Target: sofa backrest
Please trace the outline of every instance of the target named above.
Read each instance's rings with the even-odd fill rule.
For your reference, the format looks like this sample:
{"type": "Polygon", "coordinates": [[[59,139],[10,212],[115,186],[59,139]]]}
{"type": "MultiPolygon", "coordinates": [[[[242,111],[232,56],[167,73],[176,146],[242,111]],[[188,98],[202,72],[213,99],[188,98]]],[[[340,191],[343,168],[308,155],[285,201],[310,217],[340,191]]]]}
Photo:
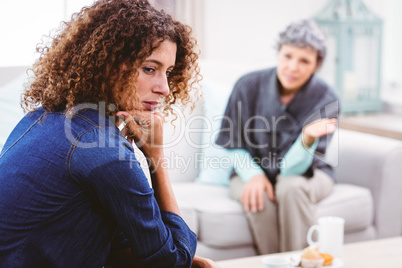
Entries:
{"type": "Polygon", "coordinates": [[[169,117],[164,127],[164,148],[165,156],[167,159],[169,174],[172,182],[177,182],[194,181],[199,174],[199,170],[196,159],[198,153],[201,151],[199,147],[201,143],[201,133],[196,130],[201,128],[201,121],[196,119],[203,115],[202,101],[201,99],[195,109],[191,113],[190,109],[182,110],[175,106],[175,110],[178,116],[173,122],[173,117],[169,117]]]}
{"type": "Polygon", "coordinates": [[[334,167],[336,179],[341,183],[350,183],[368,188],[372,191],[375,202],[376,200],[381,178],[385,176],[402,176],[402,166],[400,162],[402,158],[402,141],[370,134],[344,129],[339,129],[333,138],[329,146],[326,160],[334,167]]]}
{"type": "Polygon", "coordinates": [[[23,91],[23,85],[26,81],[27,76],[26,71],[28,67],[24,66],[17,66],[15,67],[1,67],[0,70],[0,136],[0,151],[3,146],[7,138],[15,126],[23,116],[23,111],[20,105],[20,97],[23,91]]]}

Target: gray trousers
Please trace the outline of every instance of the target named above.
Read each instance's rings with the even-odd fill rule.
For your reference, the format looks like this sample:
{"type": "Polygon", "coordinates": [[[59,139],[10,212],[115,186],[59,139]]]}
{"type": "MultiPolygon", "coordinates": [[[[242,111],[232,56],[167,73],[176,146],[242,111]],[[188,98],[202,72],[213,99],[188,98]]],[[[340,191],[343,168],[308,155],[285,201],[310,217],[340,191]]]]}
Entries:
{"type": "MultiPolygon", "coordinates": [[[[275,202],[270,201],[266,193],[264,196],[264,210],[257,212],[245,212],[251,232],[253,236],[258,254],[266,254],[278,252],[298,250],[302,249],[307,246],[306,236],[309,227],[317,222],[316,209],[316,203],[329,195],[333,188],[334,183],[333,179],[323,172],[315,169],[313,177],[308,179],[302,176],[277,177],[277,182],[275,186],[275,202]]],[[[231,197],[239,202],[244,184],[240,177],[236,176],[231,179],[230,190],[231,197]]]]}

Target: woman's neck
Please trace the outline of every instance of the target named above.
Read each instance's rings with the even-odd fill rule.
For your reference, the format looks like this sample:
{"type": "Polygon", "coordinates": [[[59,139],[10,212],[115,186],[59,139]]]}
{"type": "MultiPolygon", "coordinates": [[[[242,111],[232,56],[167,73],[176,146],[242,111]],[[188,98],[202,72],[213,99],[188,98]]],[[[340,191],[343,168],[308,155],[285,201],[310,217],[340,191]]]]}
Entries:
{"type": "Polygon", "coordinates": [[[283,95],[283,94],[280,95],[281,103],[284,106],[288,106],[291,101],[292,101],[294,97],[297,93],[297,92],[298,91],[287,94],[283,95]]]}
{"type": "Polygon", "coordinates": [[[281,103],[284,106],[288,106],[289,104],[293,99],[294,98],[298,91],[298,89],[296,90],[288,90],[284,89],[280,84],[279,86],[279,92],[281,103]]]}

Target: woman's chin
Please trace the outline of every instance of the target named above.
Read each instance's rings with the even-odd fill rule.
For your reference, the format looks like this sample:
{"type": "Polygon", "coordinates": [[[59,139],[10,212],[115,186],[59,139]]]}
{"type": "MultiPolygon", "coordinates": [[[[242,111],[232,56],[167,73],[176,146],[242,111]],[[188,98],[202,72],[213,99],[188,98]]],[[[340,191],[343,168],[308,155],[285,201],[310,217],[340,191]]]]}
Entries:
{"type": "Polygon", "coordinates": [[[296,93],[300,88],[301,87],[293,86],[283,86],[282,90],[282,94],[284,94],[284,95],[296,93]]]}

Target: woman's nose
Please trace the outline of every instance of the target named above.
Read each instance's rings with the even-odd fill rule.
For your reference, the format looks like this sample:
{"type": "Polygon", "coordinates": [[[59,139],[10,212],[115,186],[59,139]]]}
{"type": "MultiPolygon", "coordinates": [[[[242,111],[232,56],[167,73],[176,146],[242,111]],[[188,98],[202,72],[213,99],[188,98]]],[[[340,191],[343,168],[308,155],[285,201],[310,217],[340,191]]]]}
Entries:
{"type": "Polygon", "coordinates": [[[156,93],[158,93],[164,96],[166,96],[169,94],[170,90],[168,82],[168,78],[167,75],[161,75],[158,80],[155,86],[153,91],[156,93]]]}
{"type": "Polygon", "coordinates": [[[298,66],[298,62],[295,60],[291,60],[289,63],[289,68],[292,70],[297,70],[298,66]]]}

